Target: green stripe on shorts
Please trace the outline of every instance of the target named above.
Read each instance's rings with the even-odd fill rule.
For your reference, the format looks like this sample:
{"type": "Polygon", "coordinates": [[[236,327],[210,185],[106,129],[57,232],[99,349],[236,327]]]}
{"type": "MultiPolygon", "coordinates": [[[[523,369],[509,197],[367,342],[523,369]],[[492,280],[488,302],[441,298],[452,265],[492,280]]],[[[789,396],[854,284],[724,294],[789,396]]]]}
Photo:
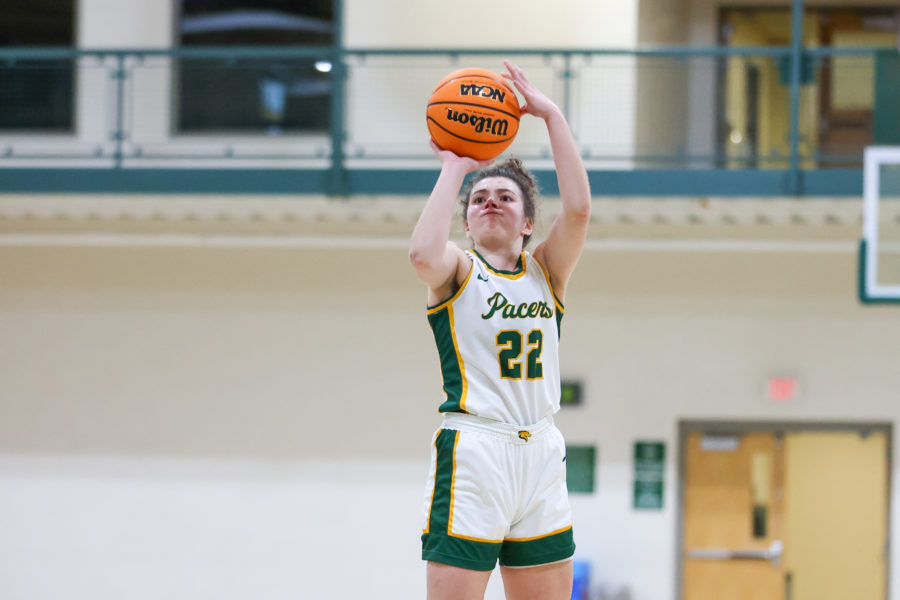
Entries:
{"type": "Polygon", "coordinates": [[[441,429],[435,440],[436,454],[436,473],[427,529],[429,533],[447,533],[449,521],[452,482],[454,469],[454,450],[459,432],[454,430],[441,429]]]}
{"type": "Polygon", "coordinates": [[[519,567],[535,566],[560,561],[574,556],[575,547],[572,528],[570,527],[563,531],[544,537],[522,541],[504,540],[500,556],[500,564],[504,566],[519,567]]]}
{"type": "Polygon", "coordinates": [[[500,542],[494,543],[471,540],[450,535],[449,522],[453,476],[455,465],[454,449],[459,435],[457,430],[442,429],[435,440],[436,454],[436,468],[434,488],[429,516],[428,531],[422,535],[422,559],[474,570],[488,571],[494,569],[501,546],[500,542]]]}

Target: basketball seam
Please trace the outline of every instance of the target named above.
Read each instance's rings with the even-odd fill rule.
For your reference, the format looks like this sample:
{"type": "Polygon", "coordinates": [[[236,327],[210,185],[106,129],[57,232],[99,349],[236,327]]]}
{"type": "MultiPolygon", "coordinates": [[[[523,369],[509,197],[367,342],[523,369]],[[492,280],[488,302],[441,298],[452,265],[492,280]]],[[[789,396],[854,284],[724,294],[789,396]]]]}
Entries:
{"type": "Polygon", "coordinates": [[[520,121],[520,117],[506,111],[496,108],[479,104],[461,101],[445,101],[440,101],[428,103],[427,108],[434,106],[447,104],[471,106],[494,111],[507,115],[519,121],[520,121]]]}
{"type": "Polygon", "coordinates": [[[466,141],[478,144],[497,144],[506,142],[515,138],[515,136],[508,137],[501,140],[491,141],[486,141],[467,138],[453,132],[444,127],[432,117],[428,116],[425,119],[434,123],[438,127],[450,135],[460,139],[466,141]]]}

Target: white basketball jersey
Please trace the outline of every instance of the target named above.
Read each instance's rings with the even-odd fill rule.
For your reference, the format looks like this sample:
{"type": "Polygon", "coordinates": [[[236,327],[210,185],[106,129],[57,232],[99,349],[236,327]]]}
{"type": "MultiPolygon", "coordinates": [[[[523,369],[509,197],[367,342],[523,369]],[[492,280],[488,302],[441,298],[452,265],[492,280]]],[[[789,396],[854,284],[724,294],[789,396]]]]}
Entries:
{"type": "Polygon", "coordinates": [[[439,412],[461,412],[499,421],[528,426],[559,410],[560,384],[558,357],[559,327],[564,308],[554,295],[547,275],[536,259],[526,252],[522,253],[518,269],[514,271],[495,270],[474,251],[468,251],[474,265],[458,291],[449,299],[428,309],[428,315],[440,356],[446,401],[439,408],[439,412]]]}

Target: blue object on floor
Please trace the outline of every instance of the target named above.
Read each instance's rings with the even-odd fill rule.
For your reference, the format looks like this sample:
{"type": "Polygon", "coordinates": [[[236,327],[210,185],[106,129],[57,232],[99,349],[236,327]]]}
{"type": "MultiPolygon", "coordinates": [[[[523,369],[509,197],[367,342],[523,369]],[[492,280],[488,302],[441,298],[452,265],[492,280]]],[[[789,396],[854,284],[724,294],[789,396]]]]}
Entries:
{"type": "Polygon", "coordinates": [[[571,600],[590,600],[590,576],[591,566],[589,561],[583,560],[575,560],[573,563],[573,584],[571,600]]]}

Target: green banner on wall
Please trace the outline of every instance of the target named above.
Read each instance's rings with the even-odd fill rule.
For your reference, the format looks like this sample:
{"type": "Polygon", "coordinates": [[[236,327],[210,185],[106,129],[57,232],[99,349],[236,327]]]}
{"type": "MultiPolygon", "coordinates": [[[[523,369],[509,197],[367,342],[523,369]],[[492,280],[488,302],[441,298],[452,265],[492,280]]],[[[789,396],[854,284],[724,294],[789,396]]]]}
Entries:
{"type": "Polygon", "coordinates": [[[634,446],[634,484],[633,505],[634,509],[649,510],[661,510],[663,506],[665,459],[665,442],[645,441],[635,441],[634,446]]]}

